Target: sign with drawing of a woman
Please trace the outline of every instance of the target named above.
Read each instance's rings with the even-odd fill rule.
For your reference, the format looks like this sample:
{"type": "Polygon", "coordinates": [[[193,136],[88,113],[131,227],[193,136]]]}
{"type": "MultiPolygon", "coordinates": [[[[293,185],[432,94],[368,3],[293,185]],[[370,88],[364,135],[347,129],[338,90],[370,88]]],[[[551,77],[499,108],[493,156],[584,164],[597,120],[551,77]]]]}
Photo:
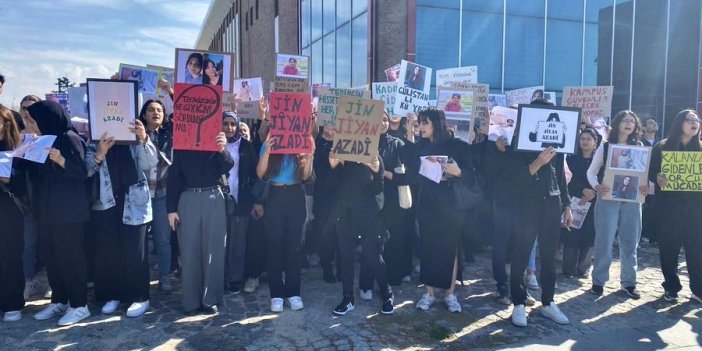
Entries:
{"type": "Polygon", "coordinates": [[[540,151],[552,146],[558,153],[563,153],[570,154],[574,153],[578,137],[578,126],[580,119],[581,110],[577,108],[535,105],[519,105],[517,120],[517,150],[526,151],[540,151]]]}

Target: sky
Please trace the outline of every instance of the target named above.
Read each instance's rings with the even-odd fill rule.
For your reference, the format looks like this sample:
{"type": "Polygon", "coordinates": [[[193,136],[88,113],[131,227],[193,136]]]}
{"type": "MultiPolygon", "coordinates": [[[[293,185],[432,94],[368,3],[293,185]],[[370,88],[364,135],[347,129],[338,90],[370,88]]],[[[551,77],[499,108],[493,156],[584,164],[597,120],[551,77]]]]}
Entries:
{"type": "Polygon", "coordinates": [[[0,72],[6,80],[0,103],[7,106],[17,106],[24,95],[33,94],[43,98],[45,94],[57,89],[57,78],[64,76],[77,83],[84,83],[86,78],[108,78],[116,72],[120,63],[124,63],[144,66],[148,64],[170,67],[174,66],[175,48],[190,48],[194,46],[209,5],[210,0],[32,0],[4,1],[0,2],[0,72]]]}

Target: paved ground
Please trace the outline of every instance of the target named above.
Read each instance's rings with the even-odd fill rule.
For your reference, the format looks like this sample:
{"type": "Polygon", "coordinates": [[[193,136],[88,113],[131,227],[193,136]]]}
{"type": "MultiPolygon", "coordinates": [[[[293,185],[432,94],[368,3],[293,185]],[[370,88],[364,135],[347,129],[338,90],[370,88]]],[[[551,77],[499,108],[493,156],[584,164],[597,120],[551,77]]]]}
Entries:
{"type": "Polygon", "coordinates": [[[14,323],[0,323],[0,350],[120,350],[143,349],[179,350],[455,350],[512,348],[522,350],[570,349],[575,350],[649,350],[667,348],[702,349],[700,340],[702,305],[688,302],[687,277],[684,273],[681,304],[671,305],[662,300],[661,275],[657,265],[657,248],[645,247],[640,250],[640,289],[644,297],[638,301],[629,300],[618,292],[618,263],[612,267],[613,280],[606,287],[604,296],[598,299],[588,293],[589,281],[559,278],[556,300],[571,320],[572,325],[560,326],[540,316],[538,304],[530,313],[529,327],[516,328],[509,323],[511,308],[498,305],[494,299],[488,252],[477,255],[477,262],[467,266],[465,286],[458,289],[457,293],[463,306],[463,313],[449,314],[442,303],[438,303],[428,312],[415,311],[413,302],[423,291],[416,283],[406,284],[395,290],[397,309],[394,316],[379,315],[380,301],[364,302],[357,298],[356,310],[343,317],[334,317],[330,311],[340,300],[341,284],[326,284],[321,279],[321,270],[312,267],[303,276],[304,310],[295,312],[287,309],[279,315],[269,312],[267,285],[252,294],[228,296],[218,315],[186,317],[180,310],[180,294],[164,295],[153,289],[151,310],[141,318],[129,319],[121,315],[106,316],[99,314],[99,306],[91,305],[92,317],[77,326],[60,328],[55,326],[55,320],[38,322],[28,317],[49,302],[43,298],[29,303],[22,321],[14,323]]]}

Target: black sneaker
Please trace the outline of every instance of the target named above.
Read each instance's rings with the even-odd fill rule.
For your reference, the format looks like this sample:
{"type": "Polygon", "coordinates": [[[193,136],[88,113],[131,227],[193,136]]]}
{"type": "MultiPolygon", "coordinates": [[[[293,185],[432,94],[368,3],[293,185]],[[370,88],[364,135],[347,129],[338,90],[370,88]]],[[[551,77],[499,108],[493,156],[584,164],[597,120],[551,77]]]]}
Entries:
{"type": "Polygon", "coordinates": [[[394,313],[393,298],[389,298],[384,301],[381,308],[381,313],[385,315],[390,315],[394,313]]]}
{"type": "Polygon", "coordinates": [[[664,300],[669,301],[667,302],[677,303],[678,301],[678,294],[675,292],[669,291],[665,291],[665,292],[663,296],[664,300]]]}
{"type": "Polygon", "coordinates": [[[601,285],[593,285],[590,291],[593,294],[597,296],[602,296],[603,294],[603,286],[601,285]]]}
{"type": "Polygon", "coordinates": [[[354,303],[353,299],[348,298],[344,298],[340,304],[333,310],[333,313],[337,315],[344,315],[354,309],[354,303]]]}
{"type": "Polygon", "coordinates": [[[215,305],[211,305],[213,306],[203,306],[201,310],[202,312],[203,313],[207,315],[213,315],[218,314],[219,310],[217,306],[215,305]]]}
{"type": "Polygon", "coordinates": [[[230,294],[232,294],[237,295],[241,293],[242,284],[239,282],[229,282],[228,285],[228,290],[230,294]]]}
{"type": "Polygon", "coordinates": [[[632,286],[633,287],[627,287],[622,290],[631,298],[635,300],[637,300],[641,298],[641,297],[640,293],[636,290],[636,288],[632,286]]]}

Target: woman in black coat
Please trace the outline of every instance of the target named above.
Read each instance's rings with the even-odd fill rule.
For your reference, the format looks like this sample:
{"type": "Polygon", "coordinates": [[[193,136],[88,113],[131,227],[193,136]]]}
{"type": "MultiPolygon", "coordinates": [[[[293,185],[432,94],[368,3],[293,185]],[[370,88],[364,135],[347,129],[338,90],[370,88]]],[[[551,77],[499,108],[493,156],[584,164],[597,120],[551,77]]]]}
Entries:
{"type": "Polygon", "coordinates": [[[47,273],[52,292],[51,304],[33,317],[38,320],[45,320],[65,312],[58,324],[63,326],[76,323],[90,316],[87,306],[86,277],[86,263],[83,251],[84,227],[89,218],[89,199],[86,185],[87,169],[85,162],[85,146],[80,136],[73,130],[69,117],[59,104],[51,101],[41,101],[28,107],[28,113],[36,121],[41,134],[57,136],[46,162],[33,170],[34,186],[34,202],[40,230],[40,249],[47,268],[47,273]]]}

